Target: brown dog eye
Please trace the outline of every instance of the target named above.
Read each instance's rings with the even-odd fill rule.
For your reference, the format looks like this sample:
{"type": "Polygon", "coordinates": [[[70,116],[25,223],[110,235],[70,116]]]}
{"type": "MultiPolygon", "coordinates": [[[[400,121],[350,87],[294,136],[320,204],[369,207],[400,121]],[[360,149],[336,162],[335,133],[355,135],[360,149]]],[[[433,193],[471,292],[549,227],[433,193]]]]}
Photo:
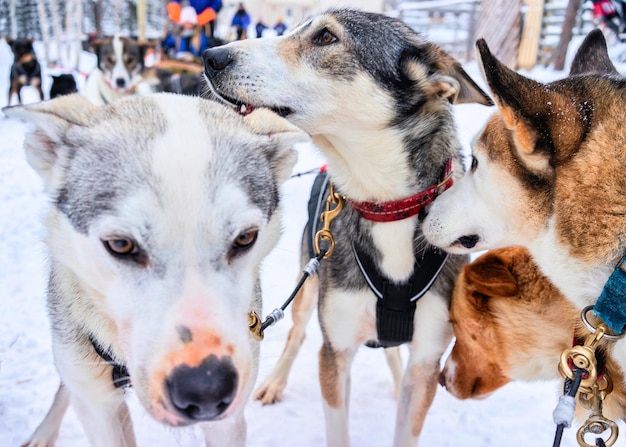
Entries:
{"type": "Polygon", "coordinates": [[[117,256],[127,256],[138,252],[137,247],[134,241],[127,239],[111,239],[103,241],[106,248],[112,255],[117,256]]]}
{"type": "Polygon", "coordinates": [[[336,41],[337,39],[328,29],[324,28],[314,39],[314,43],[315,43],[319,45],[328,45],[336,41]]]}
{"type": "Polygon", "coordinates": [[[258,230],[248,230],[238,235],[236,239],[234,240],[233,247],[239,249],[243,249],[251,247],[255,242],[257,238],[258,234],[258,230]]]}

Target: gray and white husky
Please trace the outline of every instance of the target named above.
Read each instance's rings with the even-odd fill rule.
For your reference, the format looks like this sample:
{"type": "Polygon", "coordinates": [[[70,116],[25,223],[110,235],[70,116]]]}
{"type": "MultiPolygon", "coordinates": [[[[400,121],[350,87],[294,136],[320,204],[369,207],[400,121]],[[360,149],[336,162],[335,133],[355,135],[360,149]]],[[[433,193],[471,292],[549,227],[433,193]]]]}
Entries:
{"type": "MultiPolygon", "coordinates": [[[[207,80],[214,94],[244,115],[260,107],[269,107],[309,134],[328,160],[328,173],[338,192],[346,198],[346,206],[331,228],[337,244],[330,258],[322,263],[319,278],[319,317],[324,339],[320,355],[320,381],[324,402],[328,446],[349,446],[348,427],[349,371],[358,347],[367,342],[388,346],[409,343],[410,355],[400,391],[394,446],[415,445],[436,390],[440,358],[453,337],[447,311],[454,281],[466,256],[446,256],[429,246],[423,238],[420,225],[427,203],[463,173],[462,157],[452,113],[452,104],[472,102],[491,105],[489,97],[469,78],[458,62],[396,19],[382,15],[344,9],[329,11],[305,21],[284,37],[244,40],[208,50],[203,55],[207,80]]],[[[282,390],[286,376],[283,369],[279,384],[270,391],[282,390]]]]}
{"type": "Polygon", "coordinates": [[[257,375],[258,345],[248,329],[249,313],[261,311],[259,265],[280,237],[279,186],[289,175],[296,159],[294,143],[308,139],[303,132],[268,110],[260,110],[243,118],[221,104],[197,98],[166,94],[123,99],[99,108],[77,94],[34,105],[3,109],[9,117],[21,118],[35,125],[24,141],[29,163],[42,177],[52,202],[47,221],[51,270],[48,295],[55,361],[62,383],[51,409],[26,446],[53,445],[65,410],[71,400],[92,447],[135,446],[135,440],[123,390],[130,383],[146,411],[158,421],[175,427],[203,422],[207,446],[242,446],[245,442],[244,407],[257,375]]]}

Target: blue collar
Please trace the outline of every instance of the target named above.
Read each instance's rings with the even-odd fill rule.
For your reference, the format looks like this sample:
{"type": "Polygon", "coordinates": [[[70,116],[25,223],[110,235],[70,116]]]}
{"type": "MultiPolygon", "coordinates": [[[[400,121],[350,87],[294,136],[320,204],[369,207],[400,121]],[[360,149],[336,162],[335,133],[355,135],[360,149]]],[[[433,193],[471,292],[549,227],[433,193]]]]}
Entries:
{"type": "Polygon", "coordinates": [[[608,327],[615,335],[624,334],[626,327],[626,255],[618,263],[613,272],[605,284],[603,289],[596,303],[593,308],[594,312],[608,327]]]}

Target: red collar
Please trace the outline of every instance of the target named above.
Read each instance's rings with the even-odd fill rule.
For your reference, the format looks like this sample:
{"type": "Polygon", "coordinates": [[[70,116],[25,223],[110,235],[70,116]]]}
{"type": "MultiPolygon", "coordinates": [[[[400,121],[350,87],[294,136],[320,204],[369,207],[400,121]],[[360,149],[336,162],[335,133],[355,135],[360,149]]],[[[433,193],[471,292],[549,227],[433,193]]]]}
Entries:
{"type": "Polygon", "coordinates": [[[415,195],[399,200],[379,203],[371,202],[358,202],[348,199],[352,206],[362,218],[376,222],[388,222],[402,220],[416,215],[435,200],[437,196],[452,186],[454,182],[453,175],[453,163],[451,158],[446,161],[440,182],[415,195]]]}

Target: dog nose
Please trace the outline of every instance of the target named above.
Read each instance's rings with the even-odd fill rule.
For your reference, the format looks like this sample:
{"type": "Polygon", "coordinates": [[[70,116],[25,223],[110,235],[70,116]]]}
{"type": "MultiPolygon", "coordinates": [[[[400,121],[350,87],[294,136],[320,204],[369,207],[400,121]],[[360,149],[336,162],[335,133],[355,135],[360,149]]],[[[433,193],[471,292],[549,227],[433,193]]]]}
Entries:
{"type": "Polygon", "coordinates": [[[233,60],[232,53],[228,50],[220,47],[216,47],[205,50],[202,54],[202,57],[204,62],[205,70],[208,74],[215,72],[220,71],[227,67],[233,60]]]}
{"type": "Polygon", "coordinates": [[[480,239],[478,235],[468,235],[458,238],[456,242],[460,244],[464,247],[468,249],[472,248],[478,243],[480,239]]]}
{"type": "Polygon", "coordinates": [[[438,381],[441,386],[445,388],[446,386],[446,382],[445,371],[441,371],[439,375],[438,381]]]}
{"type": "Polygon", "coordinates": [[[118,88],[122,88],[124,87],[126,83],[124,79],[122,78],[117,78],[116,81],[116,85],[118,88]]]}
{"type": "Polygon", "coordinates": [[[204,359],[201,364],[196,367],[190,367],[186,365],[177,366],[166,379],[166,387],[173,405],[181,415],[192,421],[204,421],[213,420],[225,411],[235,398],[238,381],[238,375],[230,357],[219,358],[212,354],[204,359]]]}

